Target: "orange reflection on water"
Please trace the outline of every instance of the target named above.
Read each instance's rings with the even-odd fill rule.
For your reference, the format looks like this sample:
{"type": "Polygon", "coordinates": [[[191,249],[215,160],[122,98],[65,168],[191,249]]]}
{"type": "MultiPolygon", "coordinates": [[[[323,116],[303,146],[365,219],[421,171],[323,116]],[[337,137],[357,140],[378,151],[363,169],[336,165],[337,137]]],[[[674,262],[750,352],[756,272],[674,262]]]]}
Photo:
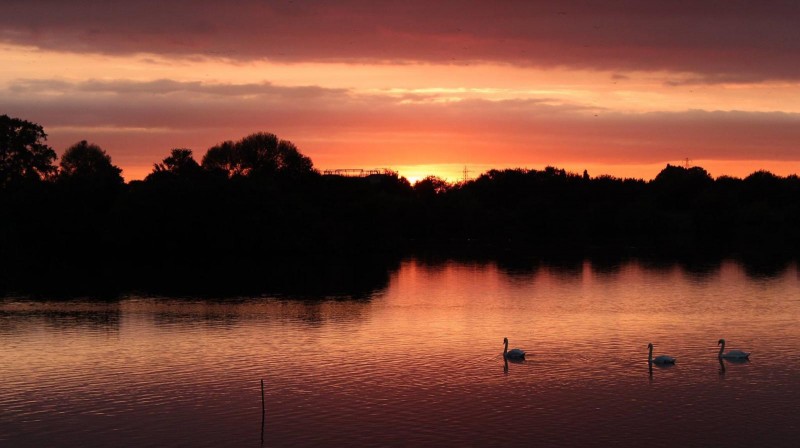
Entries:
{"type": "MultiPolygon", "coordinates": [[[[530,428],[530,439],[557,445],[595,445],[611,436],[621,445],[634,446],[674,433],[679,444],[711,445],[729,424],[739,426],[777,446],[793,425],[800,378],[797,360],[800,279],[795,264],[772,272],[753,271],[733,262],[688,266],[669,264],[580,262],[555,266],[538,263],[428,263],[412,260],[401,263],[385,289],[363,301],[334,298],[306,301],[273,298],[203,299],[130,298],[116,302],[3,300],[0,304],[0,333],[6,347],[0,353],[0,404],[12,433],[0,427],[0,441],[11,446],[45,444],[54,433],[67,444],[162,445],[216,446],[257,441],[260,415],[259,379],[264,378],[268,420],[266,439],[283,446],[332,444],[375,445],[388,439],[411,445],[506,445],[520,438],[503,432],[509,425],[530,428]],[[719,368],[716,341],[724,336],[731,347],[754,352],[752,363],[719,368]],[[679,358],[675,368],[647,370],[647,342],[655,343],[655,352],[679,358]],[[501,357],[503,336],[530,354],[525,362],[505,365],[501,357]],[[771,420],[754,422],[752,415],[772,415],[771,420]],[[626,430],[609,435],[609,425],[626,430]],[[174,431],[183,427],[197,428],[191,433],[174,431]]],[[[752,436],[745,436],[744,445],[757,442],[752,436]]]]}

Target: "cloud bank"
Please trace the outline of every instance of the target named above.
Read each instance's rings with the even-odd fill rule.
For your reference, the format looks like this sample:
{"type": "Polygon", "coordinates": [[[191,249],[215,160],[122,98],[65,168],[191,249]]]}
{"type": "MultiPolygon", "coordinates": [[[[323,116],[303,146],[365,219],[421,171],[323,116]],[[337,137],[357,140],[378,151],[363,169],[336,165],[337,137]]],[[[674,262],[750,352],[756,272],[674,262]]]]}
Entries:
{"type": "Polygon", "coordinates": [[[179,57],[216,57],[237,60],[265,59],[288,62],[320,61],[324,62],[469,64],[477,62],[614,71],[665,71],[694,74],[689,79],[694,83],[800,80],[800,3],[792,1],[748,1],[744,0],[644,2],[637,0],[609,1],[507,1],[499,2],[442,0],[374,1],[369,0],[317,1],[293,0],[286,1],[146,0],[110,0],[99,2],[88,0],[5,0],[0,18],[0,41],[58,51],[115,54],[149,53],[179,57]]]}
{"type": "Polygon", "coordinates": [[[500,100],[471,99],[452,102],[407,102],[407,96],[357,94],[345,89],[326,89],[314,86],[288,87],[270,84],[210,84],[164,80],[141,82],[126,80],[68,82],[67,80],[19,80],[0,91],[2,108],[20,116],[44,124],[57,151],[79,139],[96,140],[121,164],[148,166],[162,158],[172,146],[191,146],[201,156],[208,147],[222,140],[238,138],[254,131],[268,131],[293,141],[317,163],[346,165],[348,159],[384,165],[388,159],[398,164],[464,162],[509,164],[582,162],[647,164],[690,157],[694,159],[800,161],[800,114],[694,110],[676,112],[623,113],[577,104],[557,104],[548,99],[500,100]]]}

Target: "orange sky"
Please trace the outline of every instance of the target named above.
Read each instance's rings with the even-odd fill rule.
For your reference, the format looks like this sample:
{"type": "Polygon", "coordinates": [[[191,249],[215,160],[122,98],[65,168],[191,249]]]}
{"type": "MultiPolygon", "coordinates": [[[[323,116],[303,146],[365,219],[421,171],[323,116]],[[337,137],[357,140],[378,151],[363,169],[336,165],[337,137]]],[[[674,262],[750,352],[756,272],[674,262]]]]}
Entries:
{"type": "Polygon", "coordinates": [[[800,64],[794,56],[800,53],[799,8],[791,5],[752,6],[745,2],[680,2],[656,7],[623,1],[592,8],[583,2],[546,3],[508,1],[491,8],[484,2],[361,2],[238,2],[236,8],[204,0],[171,3],[110,1],[99,7],[89,2],[10,1],[0,24],[0,112],[42,124],[57,152],[84,138],[105,148],[128,180],[141,178],[174,147],[192,147],[198,160],[215,143],[263,130],[293,142],[321,169],[391,167],[412,180],[431,174],[457,181],[466,165],[471,178],[490,168],[559,166],[577,172],[651,178],[667,163],[689,162],[706,168],[713,175],[744,176],[760,168],[784,175],[800,172],[800,64]]]}

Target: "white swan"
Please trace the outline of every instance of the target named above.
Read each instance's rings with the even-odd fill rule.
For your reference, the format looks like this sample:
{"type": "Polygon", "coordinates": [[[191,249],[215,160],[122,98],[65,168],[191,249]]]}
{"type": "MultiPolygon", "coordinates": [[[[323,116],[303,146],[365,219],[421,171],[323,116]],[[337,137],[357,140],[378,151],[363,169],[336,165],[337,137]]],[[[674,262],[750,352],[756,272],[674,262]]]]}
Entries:
{"type": "Polygon", "coordinates": [[[733,350],[723,353],[725,348],[725,339],[721,339],[717,342],[720,347],[718,356],[721,360],[722,358],[732,360],[744,360],[749,359],[750,352],[745,352],[738,350],[733,350]]]}
{"type": "Polygon", "coordinates": [[[676,359],[672,357],[665,355],[661,355],[653,359],[653,344],[649,342],[648,347],[649,351],[648,358],[648,363],[651,364],[664,365],[671,364],[675,364],[676,359]]]}
{"type": "Polygon", "coordinates": [[[504,338],[504,350],[503,355],[505,359],[510,359],[514,360],[514,359],[518,360],[525,359],[525,351],[518,348],[514,348],[508,351],[508,338],[504,338]]]}

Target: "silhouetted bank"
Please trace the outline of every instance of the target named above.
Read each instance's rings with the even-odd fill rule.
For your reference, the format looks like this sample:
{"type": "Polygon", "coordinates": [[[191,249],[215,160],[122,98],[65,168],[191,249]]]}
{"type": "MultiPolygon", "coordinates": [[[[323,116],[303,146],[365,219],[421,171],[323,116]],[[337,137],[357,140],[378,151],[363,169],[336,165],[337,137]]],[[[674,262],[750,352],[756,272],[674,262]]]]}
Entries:
{"type": "Polygon", "coordinates": [[[700,167],[667,166],[653,181],[573,174],[551,167],[541,170],[492,170],[467,183],[450,184],[432,176],[412,185],[394,172],[358,178],[321,175],[293,144],[264,132],[211,147],[199,164],[187,148],[174,149],[144,180],[125,183],[107,153],[96,145],[82,141],[67,149],[56,167],[56,153],[45,144],[46,135],[40,125],[2,115],[0,121],[0,291],[26,290],[171,289],[274,291],[369,291],[387,282],[389,270],[404,256],[529,258],[534,257],[612,257],[621,256],[685,258],[739,256],[770,260],[796,257],[800,243],[800,182],[797,176],[781,177],[760,170],[743,179],[722,176],[716,180],[700,167]]]}

